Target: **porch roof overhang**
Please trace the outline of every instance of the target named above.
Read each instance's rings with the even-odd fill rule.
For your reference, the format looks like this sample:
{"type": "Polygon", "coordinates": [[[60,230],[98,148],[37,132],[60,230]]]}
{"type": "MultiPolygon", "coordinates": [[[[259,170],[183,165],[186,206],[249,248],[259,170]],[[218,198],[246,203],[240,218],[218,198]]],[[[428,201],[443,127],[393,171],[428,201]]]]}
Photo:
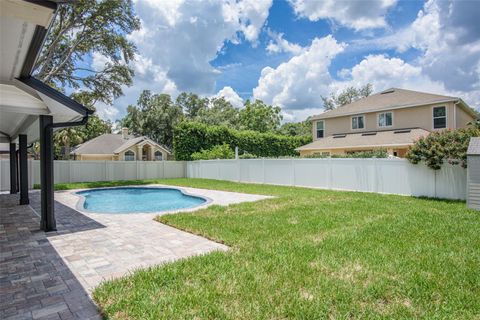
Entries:
{"type": "Polygon", "coordinates": [[[70,122],[78,120],[93,112],[92,111],[32,76],[32,72],[38,55],[41,49],[49,28],[54,18],[57,6],[57,1],[38,0],[34,1],[22,0],[1,0],[0,5],[0,132],[0,142],[11,142],[16,140],[19,134],[27,134],[29,144],[39,139],[39,115],[49,115],[53,117],[53,122],[70,122]]]}

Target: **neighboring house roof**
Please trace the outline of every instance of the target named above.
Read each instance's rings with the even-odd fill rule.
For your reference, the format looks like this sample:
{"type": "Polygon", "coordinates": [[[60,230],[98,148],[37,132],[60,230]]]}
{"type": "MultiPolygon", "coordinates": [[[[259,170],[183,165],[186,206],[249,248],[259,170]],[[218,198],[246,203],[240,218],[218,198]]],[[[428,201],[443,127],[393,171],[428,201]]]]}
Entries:
{"type": "Polygon", "coordinates": [[[473,116],[475,116],[474,112],[458,97],[454,97],[427,93],[415,91],[396,88],[391,88],[376,94],[374,94],[351,103],[312,117],[312,120],[321,119],[358,114],[398,108],[413,107],[423,105],[456,101],[460,102],[460,104],[467,112],[473,116]]]}
{"type": "Polygon", "coordinates": [[[348,134],[342,134],[330,136],[317,140],[311,143],[298,148],[295,150],[302,151],[328,149],[358,148],[389,147],[411,145],[421,137],[428,135],[430,131],[418,128],[413,128],[411,129],[403,129],[383,131],[373,132],[368,132],[348,134]]]}
{"type": "Polygon", "coordinates": [[[80,145],[75,148],[72,152],[74,154],[115,154],[120,152],[138,143],[142,142],[147,141],[158,146],[163,149],[168,153],[171,154],[168,148],[158,144],[148,138],[143,136],[139,137],[134,137],[130,135],[125,139],[122,134],[103,134],[80,145]]]}
{"type": "Polygon", "coordinates": [[[480,155],[480,137],[472,137],[470,140],[467,152],[467,155],[480,155]]]}

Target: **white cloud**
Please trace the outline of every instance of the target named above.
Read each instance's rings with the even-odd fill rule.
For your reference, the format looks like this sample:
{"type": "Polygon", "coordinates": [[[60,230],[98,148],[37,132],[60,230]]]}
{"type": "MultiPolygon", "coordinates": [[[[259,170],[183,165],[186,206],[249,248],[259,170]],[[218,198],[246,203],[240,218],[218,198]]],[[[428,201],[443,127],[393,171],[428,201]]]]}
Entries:
{"type": "Polygon", "coordinates": [[[277,33],[268,29],[267,34],[272,38],[267,45],[266,49],[269,54],[280,53],[284,52],[289,53],[296,55],[302,52],[303,48],[299,45],[294,43],[291,43],[282,37],[285,35],[282,33],[277,33]]]}
{"type": "Polygon", "coordinates": [[[419,56],[413,63],[421,69],[421,74],[432,81],[442,83],[447,90],[465,98],[472,105],[476,106],[480,105],[480,76],[476,68],[480,60],[480,29],[476,20],[480,14],[480,6],[474,1],[443,1],[429,0],[424,6],[413,23],[405,28],[385,37],[373,40],[359,41],[359,45],[379,49],[393,48],[400,52],[413,48],[421,52],[419,56]]]}
{"type": "Polygon", "coordinates": [[[320,95],[324,95],[328,94],[330,90],[329,85],[332,81],[328,68],[332,60],[336,55],[344,50],[346,44],[338,43],[331,35],[320,39],[316,38],[312,41],[311,45],[298,55],[281,64],[275,69],[267,67],[262,70],[257,87],[253,89],[253,94],[254,98],[263,100],[267,103],[282,106],[288,109],[303,109],[309,107],[321,107],[320,95]]]}
{"type": "Polygon", "coordinates": [[[127,105],[134,103],[143,89],[149,89],[157,93],[168,93],[175,95],[182,91],[193,92],[204,95],[213,95],[215,86],[215,80],[222,71],[211,66],[210,62],[215,59],[227,40],[238,44],[243,38],[254,46],[265,23],[272,1],[268,0],[262,1],[251,0],[235,1],[231,0],[223,1],[190,1],[136,0],[135,9],[142,22],[141,29],[128,35],[128,39],[134,42],[138,49],[139,53],[132,65],[136,73],[133,86],[124,90],[125,95],[115,101],[114,105],[119,109],[124,110],[127,105]]]}
{"type": "Polygon", "coordinates": [[[95,51],[95,52],[92,53],[92,59],[91,66],[94,71],[100,71],[104,69],[106,64],[112,62],[110,58],[105,56],[100,53],[95,51]]]}
{"type": "Polygon", "coordinates": [[[180,91],[193,91],[199,94],[212,94],[214,87],[215,81],[220,71],[211,66],[210,62],[217,56],[226,41],[239,42],[239,34],[243,34],[246,40],[255,43],[268,15],[268,11],[271,5],[271,1],[256,1],[252,0],[236,1],[208,1],[204,2],[192,1],[161,1],[149,0],[147,1],[137,1],[135,8],[142,21],[142,29],[133,33],[129,37],[137,46],[142,56],[151,60],[153,64],[159,66],[180,91]]]}
{"type": "Polygon", "coordinates": [[[235,92],[233,88],[227,86],[220,90],[219,90],[215,97],[221,97],[225,98],[225,100],[229,101],[234,107],[239,108],[243,107],[243,99],[235,92]]]}
{"type": "Polygon", "coordinates": [[[422,70],[419,66],[414,66],[406,62],[399,58],[389,58],[384,55],[369,55],[358,64],[345,73],[352,79],[341,82],[336,82],[334,85],[340,88],[347,86],[354,86],[359,87],[371,82],[375,92],[381,91],[393,87],[444,94],[448,93],[442,83],[433,81],[427,76],[422,74],[422,70]]]}
{"type": "Polygon", "coordinates": [[[105,120],[108,120],[115,121],[117,116],[119,112],[119,110],[113,106],[105,104],[106,103],[101,102],[97,102],[95,105],[97,115],[101,118],[105,120]]]}
{"type": "Polygon", "coordinates": [[[322,19],[329,19],[348,27],[358,30],[373,28],[384,27],[388,26],[385,19],[388,10],[396,4],[397,0],[366,0],[362,1],[354,0],[345,0],[341,1],[335,0],[324,0],[320,1],[302,0],[289,0],[297,15],[307,18],[312,21],[316,21],[322,19]]]}

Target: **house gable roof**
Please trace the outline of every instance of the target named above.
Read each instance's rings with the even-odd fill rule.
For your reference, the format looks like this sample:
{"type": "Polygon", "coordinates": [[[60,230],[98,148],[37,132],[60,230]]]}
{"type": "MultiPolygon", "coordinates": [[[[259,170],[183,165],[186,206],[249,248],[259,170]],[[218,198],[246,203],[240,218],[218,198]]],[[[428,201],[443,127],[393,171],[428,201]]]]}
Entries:
{"type": "Polygon", "coordinates": [[[72,152],[74,154],[116,154],[130,147],[140,143],[147,142],[156,146],[164,150],[169,154],[171,154],[170,150],[163,146],[144,136],[136,137],[129,135],[125,140],[121,134],[103,134],[80,145],[75,148],[72,152]]]}
{"type": "Polygon", "coordinates": [[[343,106],[312,117],[312,120],[330,118],[365,113],[374,112],[391,109],[412,107],[446,102],[459,101],[461,106],[471,115],[474,116],[473,112],[460,98],[435,94],[395,88],[391,88],[384,91],[377,93],[343,106]]]}

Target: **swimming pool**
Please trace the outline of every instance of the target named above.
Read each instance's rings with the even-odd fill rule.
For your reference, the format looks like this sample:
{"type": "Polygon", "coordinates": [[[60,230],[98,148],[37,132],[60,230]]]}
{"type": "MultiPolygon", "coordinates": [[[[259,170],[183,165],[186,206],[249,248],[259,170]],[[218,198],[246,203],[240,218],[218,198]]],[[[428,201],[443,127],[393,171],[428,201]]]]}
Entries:
{"type": "Polygon", "coordinates": [[[181,190],[172,188],[144,187],[121,187],[115,188],[95,189],[77,192],[77,194],[83,197],[84,201],[80,204],[83,210],[98,213],[149,213],[191,208],[201,205],[208,201],[204,198],[185,194],[181,190]]]}

